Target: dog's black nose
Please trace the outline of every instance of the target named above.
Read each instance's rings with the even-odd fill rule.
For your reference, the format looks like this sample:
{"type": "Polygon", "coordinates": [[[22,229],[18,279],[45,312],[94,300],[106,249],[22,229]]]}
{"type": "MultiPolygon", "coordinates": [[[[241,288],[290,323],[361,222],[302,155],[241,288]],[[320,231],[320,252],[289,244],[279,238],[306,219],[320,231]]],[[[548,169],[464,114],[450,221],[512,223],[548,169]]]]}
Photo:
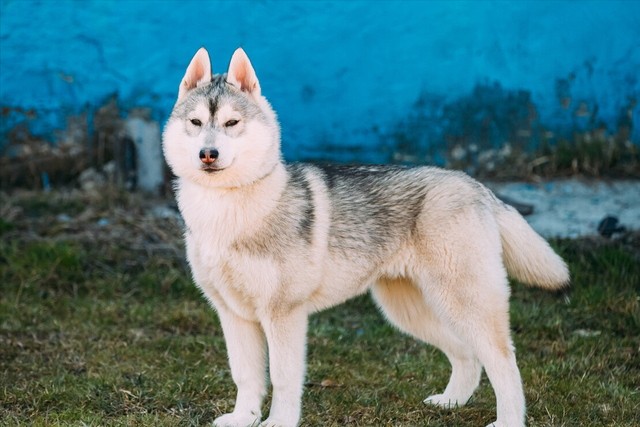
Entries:
{"type": "Polygon", "coordinates": [[[213,149],[208,150],[202,149],[199,154],[199,157],[203,163],[208,164],[214,163],[219,154],[217,150],[213,149]]]}

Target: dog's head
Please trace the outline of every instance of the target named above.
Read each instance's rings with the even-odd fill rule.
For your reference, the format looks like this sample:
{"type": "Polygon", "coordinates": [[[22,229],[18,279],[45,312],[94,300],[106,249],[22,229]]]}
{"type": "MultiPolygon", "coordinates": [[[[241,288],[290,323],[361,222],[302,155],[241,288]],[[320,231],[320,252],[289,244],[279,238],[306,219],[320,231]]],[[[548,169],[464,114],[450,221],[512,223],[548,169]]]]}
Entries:
{"type": "Polygon", "coordinates": [[[212,187],[238,187],[250,184],[270,173],[280,161],[280,131],[276,116],[268,102],[261,94],[260,86],[252,65],[244,51],[240,48],[233,54],[227,74],[212,76],[209,54],[202,47],[193,58],[180,85],[178,99],[163,133],[163,149],[167,162],[178,177],[212,187]]]}

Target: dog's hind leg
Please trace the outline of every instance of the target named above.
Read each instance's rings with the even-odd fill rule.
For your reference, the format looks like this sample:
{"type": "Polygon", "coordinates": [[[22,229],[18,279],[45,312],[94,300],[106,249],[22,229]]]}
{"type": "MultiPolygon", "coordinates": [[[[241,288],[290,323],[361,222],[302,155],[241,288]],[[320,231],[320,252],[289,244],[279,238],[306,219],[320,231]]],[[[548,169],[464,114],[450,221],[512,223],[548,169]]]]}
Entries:
{"type": "Polygon", "coordinates": [[[478,386],[482,369],[480,363],[471,350],[445,325],[441,322],[435,313],[426,303],[421,291],[410,281],[406,279],[384,279],[377,282],[372,288],[372,294],[377,304],[389,321],[403,331],[415,337],[438,347],[446,354],[452,366],[452,372],[450,380],[444,392],[440,394],[428,397],[425,402],[447,407],[458,405],[464,405],[478,386]]]}
{"type": "MultiPolygon", "coordinates": [[[[490,426],[499,427],[519,427],[524,425],[525,404],[521,380],[509,331],[508,300],[506,295],[502,295],[487,286],[465,295],[464,290],[460,292],[446,292],[438,286],[428,285],[425,294],[432,294],[426,298],[437,308],[437,313],[442,322],[474,353],[484,367],[495,392],[497,403],[497,421],[490,426]]],[[[508,286],[504,277],[504,287],[508,286]]]]}
{"type": "Polygon", "coordinates": [[[420,253],[422,265],[414,269],[419,276],[413,277],[427,302],[442,322],[473,352],[483,365],[495,392],[497,403],[497,421],[491,425],[495,427],[524,427],[525,403],[521,380],[517,365],[509,327],[509,286],[501,255],[500,238],[496,227],[491,227],[490,218],[475,215],[471,213],[462,217],[453,219],[453,224],[444,231],[436,230],[437,235],[428,236],[420,253]],[[461,229],[463,225],[472,232],[457,235],[449,230],[461,229]]]}

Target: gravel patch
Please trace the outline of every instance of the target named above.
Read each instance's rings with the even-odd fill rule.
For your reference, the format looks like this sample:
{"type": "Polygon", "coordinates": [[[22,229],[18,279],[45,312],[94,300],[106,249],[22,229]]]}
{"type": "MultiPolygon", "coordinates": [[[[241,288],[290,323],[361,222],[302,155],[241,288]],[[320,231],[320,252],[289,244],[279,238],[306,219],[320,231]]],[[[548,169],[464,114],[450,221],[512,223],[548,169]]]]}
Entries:
{"type": "Polygon", "coordinates": [[[616,216],[627,230],[640,230],[640,181],[620,181],[610,182],[568,179],[535,184],[525,183],[486,183],[496,194],[510,198],[519,203],[534,205],[534,213],[525,217],[534,230],[545,237],[567,237],[572,238],[597,234],[597,226],[606,215],[616,216]]]}

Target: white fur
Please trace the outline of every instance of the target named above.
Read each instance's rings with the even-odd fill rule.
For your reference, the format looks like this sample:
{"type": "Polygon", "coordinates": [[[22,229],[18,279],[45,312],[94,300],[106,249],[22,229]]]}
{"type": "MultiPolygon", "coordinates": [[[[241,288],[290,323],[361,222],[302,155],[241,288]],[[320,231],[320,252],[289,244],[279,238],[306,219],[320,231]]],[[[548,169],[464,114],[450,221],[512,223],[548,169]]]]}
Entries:
{"type": "Polygon", "coordinates": [[[248,57],[242,48],[238,48],[234,53],[230,62],[228,74],[228,81],[239,89],[248,93],[257,100],[261,98],[261,89],[257,77],[248,57]]]}
{"type": "Polygon", "coordinates": [[[504,264],[509,274],[526,284],[535,285],[549,289],[559,289],[570,281],[568,268],[564,262],[550,247],[546,240],[536,233],[521,216],[511,206],[495,211],[502,239],[504,264]]]}
{"type": "MultiPolygon", "coordinates": [[[[227,344],[232,375],[239,390],[234,411],[215,420],[214,425],[241,427],[260,423],[260,407],[266,392],[266,346],[269,350],[269,370],[274,392],[269,418],[260,426],[295,426],[299,423],[305,363],[307,315],[342,302],[369,290],[388,320],[402,330],[443,350],[452,364],[452,378],[443,393],[426,398],[425,402],[442,406],[465,405],[478,384],[483,365],[496,392],[498,419],[492,426],[524,426],[525,402],[509,329],[509,291],[506,268],[522,280],[553,288],[568,280],[566,266],[534,232],[511,211],[491,201],[490,193],[460,175],[426,167],[407,172],[407,178],[430,186],[413,236],[371,273],[356,261],[358,254],[337,254],[329,252],[329,231],[332,208],[327,185],[312,167],[305,172],[313,194],[314,222],[310,248],[282,253],[279,261],[241,249],[236,243],[273,227],[270,217],[287,187],[288,173],[280,158],[279,128],[275,114],[260,92],[253,70],[243,51],[233,60],[229,72],[235,82],[234,67],[242,69],[252,96],[268,118],[267,122],[250,121],[243,135],[220,140],[220,159],[226,170],[212,175],[200,171],[194,157],[204,144],[201,136],[189,137],[184,131],[186,123],[171,119],[164,132],[164,153],[178,179],[177,200],[187,226],[186,238],[187,254],[195,281],[219,313],[227,344]],[[487,204],[465,205],[459,201],[481,197],[487,204]]],[[[238,113],[223,105],[218,115],[223,122],[238,113]]],[[[192,113],[204,122],[208,113],[197,106],[192,113]]]]}

